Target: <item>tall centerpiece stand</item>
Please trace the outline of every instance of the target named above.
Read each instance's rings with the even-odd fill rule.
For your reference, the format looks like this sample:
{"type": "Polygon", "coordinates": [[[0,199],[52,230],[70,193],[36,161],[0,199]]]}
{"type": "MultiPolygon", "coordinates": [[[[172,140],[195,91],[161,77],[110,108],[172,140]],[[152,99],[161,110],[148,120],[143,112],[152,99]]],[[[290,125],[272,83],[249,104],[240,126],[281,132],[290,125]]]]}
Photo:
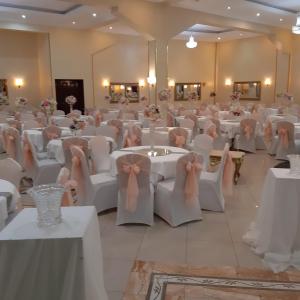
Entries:
{"type": "Polygon", "coordinates": [[[69,105],[70,109],[70,114],[73,110],[73,107],[77,101],[76,97],[73,96],[73,95],[69,95],[71,96],[66,97],[65,102],[69,105]]]}
{"type": "Polygon", "coordinates": [[[56,109],[57,103],[53,98],[47,98],[41,102],[41,109],[44,113],[46,117],[47,126],[48,124],[49,126],[51,122],[50,118],[53,114],[56,109]]]}

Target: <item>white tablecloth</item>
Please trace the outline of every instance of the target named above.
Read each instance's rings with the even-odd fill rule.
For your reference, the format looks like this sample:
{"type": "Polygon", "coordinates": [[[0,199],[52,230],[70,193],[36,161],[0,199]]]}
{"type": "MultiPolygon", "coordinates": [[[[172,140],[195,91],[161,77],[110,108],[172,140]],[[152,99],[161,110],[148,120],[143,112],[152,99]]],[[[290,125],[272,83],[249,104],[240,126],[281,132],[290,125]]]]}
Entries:
{"type": "MultiPolygon", "coordinates": [[[[63,149],[62,144],[62,140],[58,139],[50,140],[47,146],[47,150],[48,158],[55,158],[59,163],[64,164],[65,162],[65,158],[63,149]]],[[[107,141],[107,142],[112,144],[112,149],[116,149],[117,146],[115,142],[112,138],[108,137],[105,137],[107,141]]],[[[92,137],[82,137],[85,138],[89,139],[92,137]]]]}
{"type": "MultiPolygon", "coordinates": [[[[143,126],[141,125],[143,125],[141,121],[135,120],[121,120],[123,124],[123,128],[124,126],[125,128],[129,126],[130,125],[135,125],[141,127],[143,126]]],[[[101,121],[101,126],[107,125],[107,121],[103,121],[102,123],[101,121]]]]}
{"type": "MultiPolygon", "coordinates": [[[[209,118],[205,116],[199,116],[197,117],[198,121],[198,124],[197,124],[200,129],[204,129],[205,124],[206,122],[209,118]]],[[[177,116],[179,117],[175,117],[175,119],[178,123],[179,126],[179,121],[185,119],[185,116],[177,116]]]]}
{"type": "MultiPolygon", "coordinates": [[[[166,146],[162,147],[158,146],[155,148],[165,148],[173,152],[176,152],[165,156],[150,157],[151,161],[151,172],[154,176],[159,175],[164,177],[164,179],[173,178],[176,176],[176,165],[179,158],[190,151],[181,148],[166,146]]],[[[111,154],[111,175],[116,176],[118,172],[117,171],[116,162],[117,158],[123,155],[130,153],[135,153],[136,150],[142,149],[149,148],[149,146],[140,146],[138,147],[134,147],[126,148],[121,150],[115,151],[111,154]]]]}
{"type": "Polygon", "coordinates": [[[239,133],[240,131],[240,121],[238,120],[231,120],[233,121],[227,120],[221,120],[220,123],[220,127],[221,131],[227,133],[229,138],[231,139],[235,137],[235,135],[239,133]]]}
{"type": "MultiPolygon", "coordinates": [[[[42,130],[32,129],[28,130],[24,130],[24,132],[27,132],[27,134],[31,141],[36,147],[39,152],[43,151],[43,141],[42,130]]],[[[62,127],[62,131],[61,135],[62,137],[71,136],[72,134],[72,133],[70,129],[66,127],[62,127]]]]}
{"type": "Polygon", "coordinates": [[[8,212],[12,212],[15,211],[17,202],[20,198],[20,195],[17,189],[11,182],[1,179],[0,180],[0,192],[9,193],[12,195],[11,203],[7,204],[8,212]]]}
{"type": "Polygon", "coordinates": [[[0,197],[0,231],[4,228],[6,220],[8,217],[7,203],[7,199],[5,197],[1,196],[0,197]]]}
{"type": "Polygon", "coordinates": [[[257,254],[263,255],[265,263],[275,272],[285,271],[290,265],[300,269],[300,180],[300,176],[296,177],[289,174],[290,169],[271,168],[269,171],[265,181],[261,202],[256,220],[250,227],[244,238],[246,242],[251,244],[257,254]]]}
{"type": "Polygon", "coordinates": [[[12,300],[107,300],[107,295],[103,284],[102,255],[98,220],[95,207],[71,207],[62,209],[63,223],[50,228],[39,228],[36,221],[37,215],[36,208],[24,209],[0,234],[0,289],[1,299],[12,300]]]}

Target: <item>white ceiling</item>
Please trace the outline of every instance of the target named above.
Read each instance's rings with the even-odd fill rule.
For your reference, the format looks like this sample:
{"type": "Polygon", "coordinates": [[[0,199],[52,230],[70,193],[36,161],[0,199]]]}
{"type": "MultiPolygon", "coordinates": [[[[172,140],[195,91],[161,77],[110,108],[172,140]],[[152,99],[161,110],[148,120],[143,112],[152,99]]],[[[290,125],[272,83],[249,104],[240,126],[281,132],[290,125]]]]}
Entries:
{"type": "MultiPolygon", "coordinates": [[[[102,5],[90,6],[78,4],[80,0],[72,2],[72,0],[65,1],[45,0],[0,0],[0,25],[5,23],[18,24],[20,29],[22,25],[29,25],[49,27],[59,27],[79,29],[85,29],[90,28],[112,33],[135,35],[139,34],[124,23],[118,21],[111,13],[109,5],[102,5]],[[22,14],[26,14],[26,19],[22,19],[22,14]],[[93,13],[97,13],[97,17],[92,16],[93,13]],[[114,28],[109,29],[110,25],[114,28]],[[76,24],[72,24],[75,20],[76,24]]],[[[286,28],[290,29],[296,22],[296,11],[300,11],[300,0],[147,0],[154,2],[166,2],[170,5],[204,12],[248,21],[263,24],[286,28]],[[262,15],[259,17],[255,16],[258,12],[262,15]],[[230,6],[230,11],[226,8],[230,6]],[[283,21],[279,21],[282,17],[283,21]]],[[[195,24],[192,28],[188,29],[176,37],[186,39],[193,30],[193,34],[198,40],[215,41],[218,35],[221,35],[222,40],[251,37],[256,34],[229,30],[226,28],[207,27],[207,25],[195,24]],[[215,31],[226,31],[220,33],[215,31]]]]}

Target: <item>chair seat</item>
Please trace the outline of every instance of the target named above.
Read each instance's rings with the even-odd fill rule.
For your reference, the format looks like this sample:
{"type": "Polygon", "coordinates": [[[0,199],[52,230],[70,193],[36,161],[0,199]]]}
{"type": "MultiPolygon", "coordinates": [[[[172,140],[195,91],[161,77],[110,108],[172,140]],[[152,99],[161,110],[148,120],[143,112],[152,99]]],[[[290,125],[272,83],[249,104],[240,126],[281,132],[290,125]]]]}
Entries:
{"type": "Polygon", "coordinates": [[[170,179],[162,181],[157,184],[157,189],[164,189],[170,192],[172,192],[174,188],[175,183],[175,179],[170,179]]]}
{"type": "Polygon", "coordinates": [[[90,177],[92,184],[95,186],[106,184],[117,183],[117,178],[112,176],[108,173],[97,173],[99,174],[91,175],[90,177]]]}

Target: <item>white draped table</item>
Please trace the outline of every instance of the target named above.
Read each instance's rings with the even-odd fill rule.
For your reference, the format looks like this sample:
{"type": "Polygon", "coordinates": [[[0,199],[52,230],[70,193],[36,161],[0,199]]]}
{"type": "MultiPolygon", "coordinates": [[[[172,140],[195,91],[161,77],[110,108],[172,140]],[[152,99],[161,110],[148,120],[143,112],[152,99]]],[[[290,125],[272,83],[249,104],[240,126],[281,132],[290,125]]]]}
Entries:
{"type": "MultiPolygon", "coordinates": [[[[7,203],[7,208],[8,212],[12,212],[15,211],[17,203],[20,198],[20,195],[15,185],[8,181],[1,179],[0,180],[0,192],[0,196],[5,196],[3,195],[6,194],[12,195],[11,196],[10,203],[7,203]],[[4,193],[4,194],[2,194],[1,193],[4,193]]],[[[6,198],[8,197],[5,195],[6,198]]]]}
{"type": "MultiPolygon", "coordinates": [[[[48,158],[52,159],[55,158],[59,163],[64,164],[65,162],[65,158],[61,139],[54,139],[48,142],[47,149],[48,158]]],[[[105,137],[106,141],[112,145],[112,150],[116,149],[117,146],[115,142],[112,138],[108,137],[105,137]]],[[[90,139],[93,136],[82,136],[82,138],[90,139]]]]}
{"type": "MultiPolygon", "coordinates": [[[[205,116],[197,116],[198,124],[197,123],[198,128],[203,129],[204,129],[205,124],[208,119],[209,121],[209,118],[205,116]]],[[[180,120],[186,119],[185,118],[185,116],[177,116],[179,117],[175,117],[175,119],[179,124],[180,120]]]]}
{"type": "MultiPolygon", "coordinates": [[[[24,130],[24,134],[26,132],[30,140],[36,147],[39,152],[43,151],[43,145],[44,145],[42,133],[42,129],[32,129],[28,130],[24,130]]],[[[62,130],[61,135],[62,137],[71,136],[72,134],[71,130],[69,128],[65,127],[61,127],[62,130]]]]}
{"type": "Polygon", "coordinates": [[[243,239],[252,246],[257,254],[262,255],[265,263],[275,272],[285,271],[290,265],[300,269],[300,176],[295,176],[290,174],[290,169],[271,168],[268,173],[264,185],[261,202],[255,222],[251,224],[250,228],[243,239]]]}
{"type": "MultiPolygon", "coordinates": [[[[156,182],[157,176],[163,176],[164,179],[173,178],[176,176],[176,165],[179,158],[190,151],[180,148],[168,146],[155,146],[155,148],[163,148],[171,151],[171,153],[167,155],[163,156],[150,157],[151,161],[151,172],[153,180],[156,182]]],[[[138,147],[133,147],[121,149],[122,150],[114,151],[111,155],[111,175],[116,176],[118,172],[116,165],[116,161],[120,156],[125,155],[131,153],[137,153],[138,150],[151,148],[149,146],[136,146],[138,147]]]]}
{"type": "Polygon", "coordinates": [[[48,228],[41,228],[37,226],[37,210],[32,208],[24,209],[0,234],[0,298],[7,300],[107,300],[107,295],[104,288],[102,254],[100,238],[99,225],[95,208],[88,206],[84,207],[76,207],[62,208],[62,214],[63,220],[61,224],[48,228]]]}

